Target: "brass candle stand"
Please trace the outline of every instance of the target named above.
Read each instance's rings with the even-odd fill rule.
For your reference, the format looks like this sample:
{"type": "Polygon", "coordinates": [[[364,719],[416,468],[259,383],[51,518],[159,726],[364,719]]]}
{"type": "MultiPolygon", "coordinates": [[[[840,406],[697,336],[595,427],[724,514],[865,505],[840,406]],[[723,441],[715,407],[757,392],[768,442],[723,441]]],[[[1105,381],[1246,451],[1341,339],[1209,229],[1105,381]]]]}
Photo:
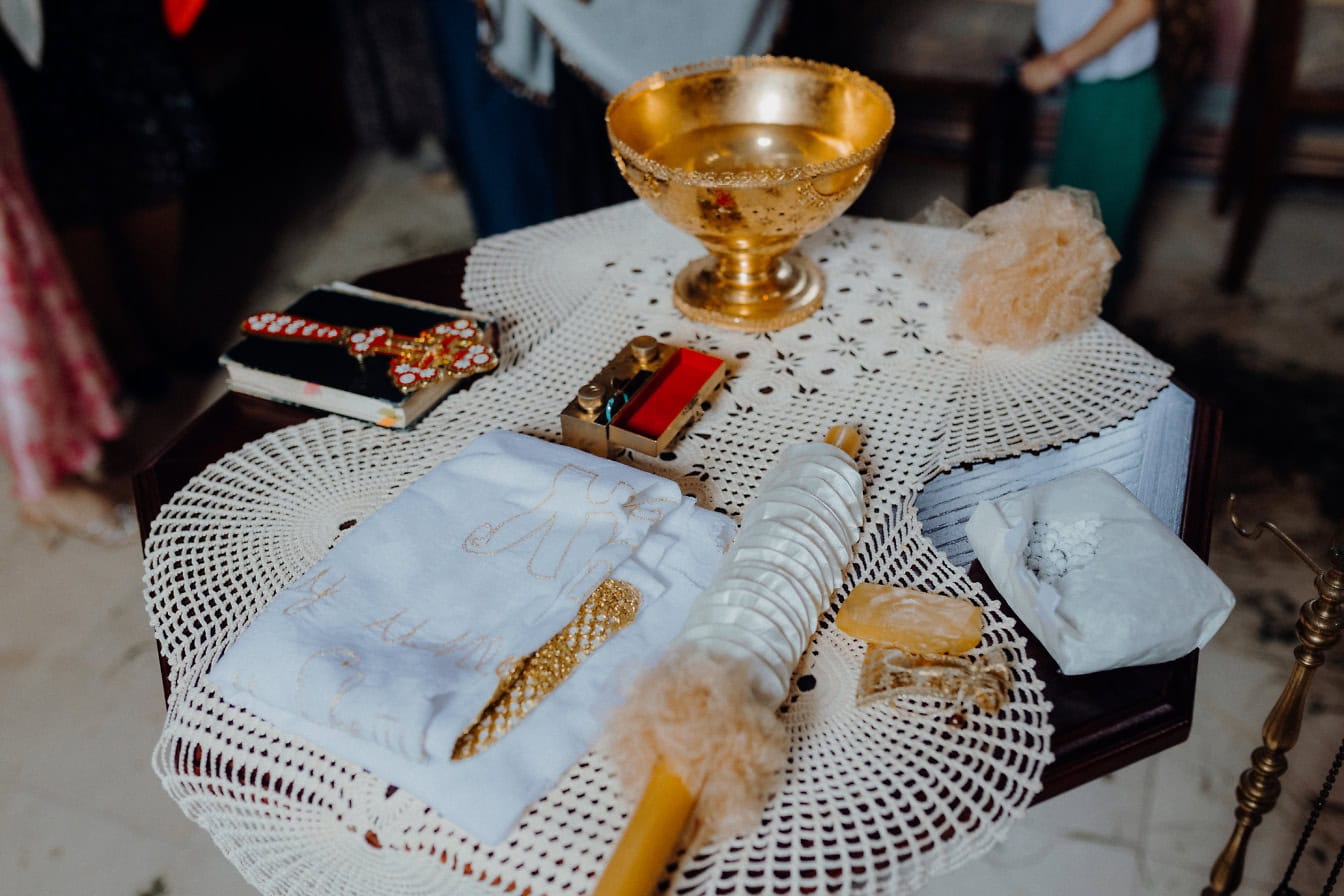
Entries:
{"type": "Polygon", "coordinates": [[[1237,518],[1234,495],[1229,499],[1228,512],[1234,529],[1245,538],[1256,539],[1266,530],[1280,540],[1314,572],[1318,596],[1302,604],[1296,628],[1299,644],[1294,650],[1295,664],[1291,675],[1262,728],[1263,743],[1252,752],[1251,765],[1241,774],[1236,791],[1235,828],[1211,870],[1209,884],[1202,892],[1202,896],[1226,896],[1235,892],[1241,881],[1249,838],[1265,814],[1273,809],[1281,791],[1280,779],[1288,766],[1286,755],[1298,740],[1308,693],[1316,668],[1324,664],[1326,652],[1337,642],[1344,627],[1344,537],[1337,536],[1328,551],[1331,568],[1324,568],[1272,522],[1261,522],[1248,529],[1237,518]]]}

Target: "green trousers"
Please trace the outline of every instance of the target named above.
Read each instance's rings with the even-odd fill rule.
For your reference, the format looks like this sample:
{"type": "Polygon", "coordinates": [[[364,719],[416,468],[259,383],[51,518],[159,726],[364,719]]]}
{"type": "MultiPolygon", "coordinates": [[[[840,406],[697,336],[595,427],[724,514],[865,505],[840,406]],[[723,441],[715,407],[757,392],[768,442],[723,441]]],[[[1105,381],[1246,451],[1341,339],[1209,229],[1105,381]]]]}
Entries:
{"type": "Polygon", "coordinates": [[[1069,86],[1050,173],[1050,186],[1071,186],[1096,193],[1107,232],[1122,254],[1129,253],[1132,218],[1141,193],[1149,162],[1163,127],[1164,109],[1158,78],[1153,67],[1126,78],[1087,83],[1076,82],[1069,86]]]}

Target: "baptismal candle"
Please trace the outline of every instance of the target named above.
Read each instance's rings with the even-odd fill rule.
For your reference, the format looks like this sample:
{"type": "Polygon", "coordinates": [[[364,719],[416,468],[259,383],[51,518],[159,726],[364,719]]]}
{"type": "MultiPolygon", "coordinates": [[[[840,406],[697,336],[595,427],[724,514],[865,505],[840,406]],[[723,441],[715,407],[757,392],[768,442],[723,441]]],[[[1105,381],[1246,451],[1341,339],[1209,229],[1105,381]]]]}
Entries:
{"type": "Polygon", "coordinates": [[[660,760],[653,766],[648,784],[594,891],[592,896],[642,896],[652,893],[665,868],[668,858],[689,818],[696,798],[681,780],[660,760]]]}

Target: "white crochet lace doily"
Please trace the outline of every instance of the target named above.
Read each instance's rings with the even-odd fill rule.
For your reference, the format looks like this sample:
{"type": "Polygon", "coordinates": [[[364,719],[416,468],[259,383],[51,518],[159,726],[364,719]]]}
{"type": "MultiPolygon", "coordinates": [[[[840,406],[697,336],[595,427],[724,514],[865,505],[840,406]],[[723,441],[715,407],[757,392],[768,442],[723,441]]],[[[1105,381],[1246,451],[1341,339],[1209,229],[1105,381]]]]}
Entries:
{"type": "Polygon", "coordinates": [[[273,595],[320,557],[347,528],[482,431],[505,428],[557,440],[559,413],[568,398],[634,334],[644,332],[728,358],[731,377],[703,415],[663,457],[627,459],[676,479],[705,505],[739,514],[781,445],[815,439],[835,422],[856,422],[866,437],[859,463],[867,485],[868,519],[847,581],[893,582],[966,597],[985,605],[985,648],[1003,647],[1015,669],[1011,700],[998,716],[913,701],[857,710],[853,695],[863,647],[823,620],[782,709],[792,740],[788,764],[756,833],[682,858],[669,882],[677,894],[905,893],[986,851],[1031,801],[1050,756],[1049,704],[1011,620],[921,535],[913,499],[926,480],[953,465],[1045,447],[1097,431],[1135,413],[1165,384],[1170,369],[1103,323],[1033,353],[984,349],[947,337],[945,321],[959,259],[972,238],[955,231],[843,218],[804,244],[828,277],[826,303],[814,317],[780,333],[749,335],[710,329],[681,318],[672,308],[669,283],[683,263],[702,253],[694,242],[633,203],[481,241],[471,254],[464,292],[472,307],[496,314],[504,324],[503,362],[496,373],[449,397],[411,432],[388,431],[333,416],[269,434],[211,466],[173,497],[154,524],[146,549],[147,606],[170,671],[171,699],[153,763],[169,793],[262,892],[339,894],[582,893],[590,889],[622,829],[629,805],[598,749],[585,756],[524,818],[506,843],[493,847],[472,841],[411,795],[223,702],[202,675],[273,595]]]}

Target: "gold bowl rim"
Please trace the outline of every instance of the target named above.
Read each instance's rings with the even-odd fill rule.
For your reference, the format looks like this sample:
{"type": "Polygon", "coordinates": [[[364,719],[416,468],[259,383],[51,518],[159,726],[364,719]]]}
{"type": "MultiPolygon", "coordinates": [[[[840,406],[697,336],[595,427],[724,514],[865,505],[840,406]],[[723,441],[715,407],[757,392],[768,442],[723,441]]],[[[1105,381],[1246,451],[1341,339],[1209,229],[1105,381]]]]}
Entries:
{"type": "Polygon", "coordinates": [[[679,66],[648,75],[623,90],[610,100],[606,108],[605,121],[609,139],[614,150],[628,160],[635,160],[640,168],[658,179],[689,186],[749,188],[775,184],[836,173],[869,161],[880,151],[894,127],[895,111],[890,95],[875,81],[853,70],[831,63],[788,56],[758,55],[723,57],[679,66]],[[880,98],[888,116],[888,123],[881,136],[854,152],[840,158],[800,166],[739,172],[715,172],[693,171],[666,166],[633,149],[612,131],[611,111],[620,103],[641,92],[685,77],[717,71],[735,72],[766,67],[802,69],[825,73],[866,88],[880,98]]]}

